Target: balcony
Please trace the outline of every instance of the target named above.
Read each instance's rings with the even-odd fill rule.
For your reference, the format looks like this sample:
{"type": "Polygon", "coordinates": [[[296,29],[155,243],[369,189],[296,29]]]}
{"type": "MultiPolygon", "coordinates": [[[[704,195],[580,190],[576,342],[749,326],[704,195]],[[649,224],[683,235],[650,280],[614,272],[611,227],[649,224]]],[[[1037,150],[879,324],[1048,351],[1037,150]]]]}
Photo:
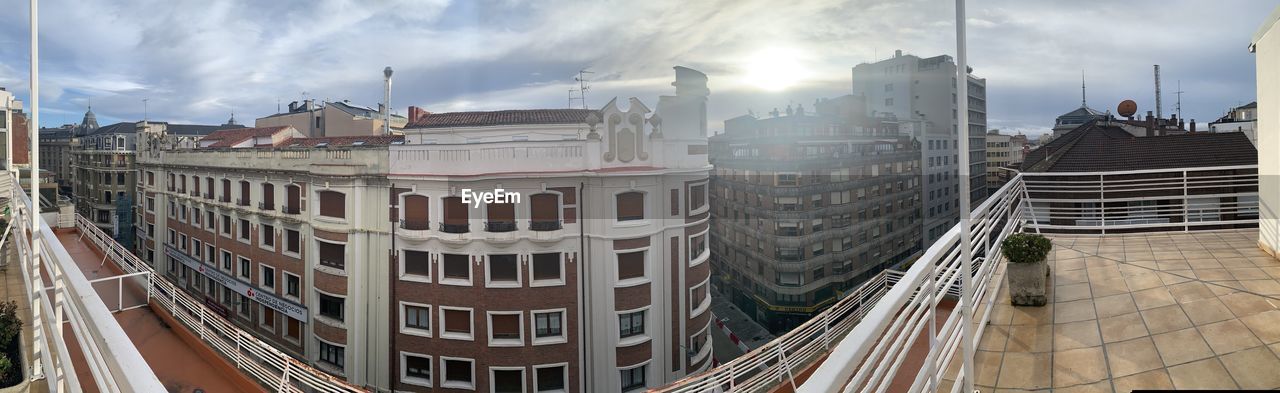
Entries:
{"type": "Polygon", "coordinates": [[[1280,261],[1258,249],[1257,166],[1245,166],[1108,173],[1024,173],[1016,176],[973,211],[967,254],[957,224],[904,272],[883,271],[880,277],[843,294],[831,307],[790,332],[744,356],[657,390],[661,392],[699,392],[730,385],[734,391],[768,391],[792,384],[801,392],[872,391],[957,391],[967,363],[979,391],[1058,389],[1125,391],[1131,389],[1280,388],[1280,359],[1270,346],[1280,341],[1280,261]],[[1046,233],[1053,241],[1050,305],[1037,308],[1010,307],[999,244],[1006,235],[1019,231],[1046,233]],[[974,307],[965,307],[961,295],[967,271],[972,278],[974,307]],[[971,336],[978,350],[969,358],[959,343],[971,336]]]}
{"type": "Polygon", "coordinates": [[[430,220],[403,220],[403,219],[399,221],[399,228],[402,229],[416,231],[424,231],[430,229],[430,220]]]}
{"type": "Polygon", "coordinates": [[[251,206],[251,203],[249,199],[237,198],[236,201],[236,205],[239,206],[251,206]]]}
{"type": "Polygon", "coordinates": [[[282,213],[290,215],[300,215],[300,207],[297,205],[283,205],[282,208],[282,213]]]}
{"type": "Polygon", "coordinates": [[[258,209],[265,211],[274,211],[275,207],[273,203],[261,202],[258,205],[258,209]]]}

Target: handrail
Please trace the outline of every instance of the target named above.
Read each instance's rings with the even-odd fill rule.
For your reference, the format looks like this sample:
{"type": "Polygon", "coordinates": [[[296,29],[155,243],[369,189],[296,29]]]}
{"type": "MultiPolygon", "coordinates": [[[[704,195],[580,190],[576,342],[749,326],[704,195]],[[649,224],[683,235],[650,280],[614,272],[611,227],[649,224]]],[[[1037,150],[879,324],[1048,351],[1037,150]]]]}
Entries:
{"type": "Polygon", "coordinates": [[[31,230],[30,215],[34,208],[30,199],[19,186],[11,189],[10,206],[19,232],[15,240],[23,269],[24,283],[32,299],[32,323],[36,341],[35,345],[40,354],[41,370],[46,378],[53,377],[49,390],[83,391],[71,359],[69,349],[63,337],[63,322],[70,326],[97,390],[109,392],[164,391],[164,387],[65,248],[58,240],[54,232],[42,218],[38,218],[39,228],[31,230]],[[29,236],[36,236],[43,251],[36,260],[29,236]],[[52,284],[52,292],[44,289],[45,271],[52,284]],[[57,353],[49,354],[50,349],[57,353]]]}
{"type": "Polygon", "coordinates": [[[255,378],[265,389],[286,392],[298,391],[339,393],[344,392],[366,392],[364,388],[355,386],[313,367],[281,351],[270,344],[237,327],[197,299],[190,295],[125,248],[87,219],[77,214],[76,219],[77,228],[123,270],[130,272],[151,272],[148,276],[153,289],[147,293],[153,303],[159,305],[212,348],[245,373],[255,378]]]}

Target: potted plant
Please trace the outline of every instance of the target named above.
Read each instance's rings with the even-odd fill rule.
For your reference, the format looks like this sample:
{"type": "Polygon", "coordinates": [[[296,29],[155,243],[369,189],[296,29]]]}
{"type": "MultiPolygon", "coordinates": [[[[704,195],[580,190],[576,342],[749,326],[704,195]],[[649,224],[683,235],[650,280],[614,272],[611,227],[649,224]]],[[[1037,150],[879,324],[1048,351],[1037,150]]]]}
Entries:
{"type": "Polygon", "coordinates": [[[1052,247],[1050,240],[1038,234],[1016,233],[1007,237],[1002,244],[1002,253],[1007,261],[1007,278],[1012,304],[1016,306],[1042,306],[1046,304],[1046,287],[1049,270],[1047,259],[1048,254],[1052,247]]]}

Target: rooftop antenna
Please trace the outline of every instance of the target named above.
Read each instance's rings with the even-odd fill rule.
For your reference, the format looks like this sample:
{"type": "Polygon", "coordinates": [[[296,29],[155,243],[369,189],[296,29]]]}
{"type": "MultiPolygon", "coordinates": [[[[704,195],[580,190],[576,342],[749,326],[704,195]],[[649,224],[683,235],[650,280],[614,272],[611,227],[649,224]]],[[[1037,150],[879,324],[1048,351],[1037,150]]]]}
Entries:
{"type": "Polygon", "coordinates": [[[1177,97],[1175,109],[1178,118],[1180,119],[1184,118],[1181,112],[1181,96],[1185,92],[1181,90],[1180,84],[1180,80],[1178,80],[1177,85],[1178,85],[1178,89],[1175,93],[1177,97]]]}
{"type": "Polygon", "coordinates": [[[1087,107],[1087,96],[1086,91],[1085,74],[1085,70],[1083,69],[1081,70],[1082,82],[1081,86],[1082,92],[1082,107],[1087,107]]]}
{"type": "Polygon", "coordinates": [[[587,74],[591,74],[595,73],[587,69],[583,69],[578,72],[578,77],[575,77],[575,81],[579,82],[580,86],[579,89],[579,93],[580,99],[582,103],[582,109],[588,109],[586,99],[586,93],[589,91],[590,87],[588,84],[589,81],[586,77],[587,74]]]}
{"type": "Polygon", "coordinates": [[[575,97],[574,93],[576,90],[571,88],[569,89],[568,90],[568,108],[572,109],[574,106],[574,102],[577,98],[575,97]]]}
{"type": "Polygon", "coordinates": [[[1160,78],[1160,67],[1158,64],[1154,66],[1155,96],[1156,118],[1162,118],[1162,105],[1161,101],[1160,78]]]}

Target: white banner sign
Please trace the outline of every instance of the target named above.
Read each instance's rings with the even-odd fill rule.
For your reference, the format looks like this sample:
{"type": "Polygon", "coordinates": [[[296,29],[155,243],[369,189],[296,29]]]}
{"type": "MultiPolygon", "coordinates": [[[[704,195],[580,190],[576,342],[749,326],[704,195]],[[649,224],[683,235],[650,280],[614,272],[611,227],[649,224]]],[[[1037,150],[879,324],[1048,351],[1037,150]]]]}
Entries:
{"type": "Polygon", "coordinates": [[[253,286],[211,266],[204,264],[170,245],[166,244],[165,249],[166,255],[179,261],[184,265],[198,272],[220,284],[236,292],[301,322],[305,323],[309,322],[309,315],[306,307],[295,302],[279,297],[272,293],[253,286]]]}

